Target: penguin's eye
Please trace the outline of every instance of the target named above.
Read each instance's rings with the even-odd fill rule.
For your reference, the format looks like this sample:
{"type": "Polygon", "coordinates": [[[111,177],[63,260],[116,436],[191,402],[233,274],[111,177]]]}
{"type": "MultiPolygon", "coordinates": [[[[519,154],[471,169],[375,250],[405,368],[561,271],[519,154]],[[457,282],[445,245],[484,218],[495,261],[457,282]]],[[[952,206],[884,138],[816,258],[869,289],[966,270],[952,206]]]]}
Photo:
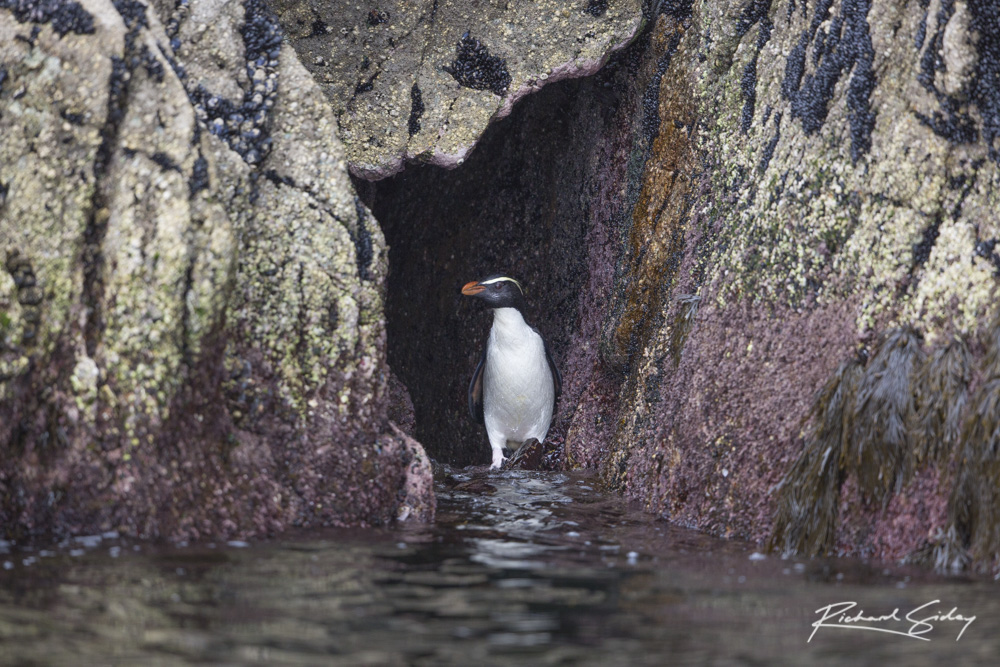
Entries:
{"type": "Polygon", "coordinates": [[[495,283],[493,286],[494,291],[500,291],[501,287],[500,283],[495,283]]]}

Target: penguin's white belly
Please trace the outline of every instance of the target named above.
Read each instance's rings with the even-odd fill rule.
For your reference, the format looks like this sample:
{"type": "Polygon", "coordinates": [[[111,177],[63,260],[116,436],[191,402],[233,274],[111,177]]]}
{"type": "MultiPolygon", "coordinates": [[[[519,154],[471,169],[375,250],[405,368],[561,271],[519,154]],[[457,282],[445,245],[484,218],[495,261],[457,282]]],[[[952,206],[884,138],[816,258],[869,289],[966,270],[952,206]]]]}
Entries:
{"type": "Polygon", "coordinates": [[[496,326],[491,333],[484,373],[484,421],[492,442],[498,436],[510,442],[519,444],[531,438],[544,440],[551,422],[554,403],[554,384],[541,337],[526,325],[512,332],[497,331],[496,326]]]}

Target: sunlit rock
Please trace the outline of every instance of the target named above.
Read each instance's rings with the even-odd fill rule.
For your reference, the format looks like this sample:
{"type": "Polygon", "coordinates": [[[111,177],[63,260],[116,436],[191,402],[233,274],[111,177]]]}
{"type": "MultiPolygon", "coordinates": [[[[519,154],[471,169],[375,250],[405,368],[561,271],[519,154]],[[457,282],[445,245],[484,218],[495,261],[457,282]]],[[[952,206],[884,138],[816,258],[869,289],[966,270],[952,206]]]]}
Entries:
{"type": "Polygon", "coordinates": [[[594,74],[612,54],[630,41],[643,21],[640,0],[567,3],[559,0],[525,3],[468,2],[464,0],[434,0],[349,3],[339,0],[278,0],[274,5],[295,49],[326,95],[337,118],[340,135],[352,173],[373,180],[398,172],[408,160],[453,167],[464,162],[488,124],[509,114],[517,100],[557,80],[594,74]]]}

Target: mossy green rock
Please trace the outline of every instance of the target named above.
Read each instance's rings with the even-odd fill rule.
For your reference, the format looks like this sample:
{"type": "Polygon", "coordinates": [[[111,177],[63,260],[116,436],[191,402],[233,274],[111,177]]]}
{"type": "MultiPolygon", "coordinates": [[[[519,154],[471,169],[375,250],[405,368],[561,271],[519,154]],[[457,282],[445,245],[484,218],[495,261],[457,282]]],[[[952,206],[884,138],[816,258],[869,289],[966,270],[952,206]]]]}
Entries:
{"type": "Polygon", "coordinates": [[[5,536],[104,529],[171,538],[259,534],[293,524],[384,522],[401,513],[427,518],[433,515],[433,493],[413,475],[431,478],[419,446],[387,430],[382,292],[386,269],[385,244],[374,218],[354,198],[332,112],[261,3],[193,2],[189,5],[113,5],[93,0],[75,6],[76,23],[21,23],[12,11],[0,10],[0,250],[0,515],[5,536]]]}
{"type": "Polygon", "coordinates": [[[621,241],[600,335],[602,365],[623,378],[610,386],[616,398],[613,422],[582,400],[566,436],[570,464],[599,466],[609,483],[663,515],[713,532],[771,542],[781,550],[896,558],[933,551],[949,533],[961,549],[973,545],[975,563],[997,562],[1000,543],[981,528],[994,516],[995,469],[976,438],[991,438],[994,422],[984,416],[990,396],[967,397],[969,378],[990,377],[988,353],[996,324],[1000,179],[996,123],[997,38],[994,3],[860,3],[694,2],[689,12],[665,5],[644,57],[645,123],[633,114],[631,165],[621,189],[628,198],[611,228],[621,241]],[[981,505],[974,520],[948,503],[981,505]],[[966,491],[952,495],[958,468],[966,491]],[[962,460],[982,462],[975,471],[962,460]]]}

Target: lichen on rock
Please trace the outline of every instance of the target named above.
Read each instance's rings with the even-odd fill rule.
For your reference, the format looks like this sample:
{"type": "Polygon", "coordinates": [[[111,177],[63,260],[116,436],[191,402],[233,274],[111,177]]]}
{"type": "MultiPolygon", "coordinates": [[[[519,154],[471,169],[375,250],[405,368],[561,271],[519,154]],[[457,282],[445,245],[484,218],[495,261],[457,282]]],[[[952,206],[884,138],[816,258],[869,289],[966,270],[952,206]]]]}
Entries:
{"type": "Polygon", "coordinates": [[[489,123],[509,114],[516,100],[556,80],[593,74],[635,35],[642,22],[640,0],[611,0],[600,8],[549,1],[520,5],[475,4],[448,0],[369,2],[359,5],[333,0],[281,0],[273,3],[292,44],[326,94],[335,112],[351,172],[364,178],[379,179],[398,172],[407,160],[453,167],[464,161],[489,123]],[[412,90],[420,91],[419,127],[412,123],[412,90]]]}
{"type": "Polygon", "coordinates": [[[279,25],[260,0],[163,3],[86,1],[66,3],[56,13],[0,7],[0,129],[0,263],[0,484],[5,537],[115,529],[133,535],[184,538],[262,534],[296,524],[376,523],[394,519],[404,499],[424,520],[433,515],[427,469],[410,465],[423,452],[410,442],[408,460],[392,458],[372,467],[387,425],[382,304],[386,249],[379,227],[353,195],[333,114],[290,48],[282,48],[279,25]],[[400,496],[407,474],[415,490],[400,496]]]}
{"type": "MultiPolygon", "coordinates": [[[[990,243],[996,226],[997,163],[983,134],[989,132],[990,97],[969,94],[988,73],[992,41],[969,34],[983,7],[956,3],[904,6],[845,1],[830,3],[728,3],[696,8],[678,53],[686,61],[679,74],[692,82],[701,125],[694,147],[701,159],[692,168],[704,184],[678,225],[689,224],[680,265],[692,260],[690,272],[679,271],[675,290],[701,297],[695,323],[682,338],[671,333],[677,317],[645,318],[654,328],[630,350],[634,367],[621,386],[653,418],[629,418],[612,441],[607,477],[660,512],[714,531],[770,539],[779,549],[821,554],[830,550],[902,558],[927,533],[942,531],[944,515],[939,509],[953,481],[947,472],[958,447],[957,426],[969,412],[964,396],[967,374],[984,365],[980,355],[962,356],[995,310],[996,283],[990,243]],[[643,379],[661,372],[670,356],[678,360],[666,399],[643,400],[643,379]],[[947,40],[954,65],[948,81],[932,55],[947,40]],[[756,524],[734,507],[758,507],[756,524]],[[757,412],[774,415],[773,424],[760,423],[757,412]],[[946,432],[944,449],[928,443],[946,432]],[[808,321],[829,323],[821,331],[805,326],[808,321]],[[970,113],[960,98],[979,108],[983,116],[970,113]],[[762,389],[751,401],[739,391],[762,389]],[[907,520],[902,509],[922,509],[907,520]],[[712,412],[689,412],[710,404],[712,412]],[[923,24],[927,39],[916,39],[923,24]],[[760,377],[775,381],[764,389],[760,377]]],[[[671,163],[672,155],[655,150],[647,160],[644,178],[671,163]]],[[[660,103],[660,117],[683,115],[684,105],[660,103]]],[[[639,243],[645,252],[657,248],[656,233],[644,232],[639,243]]],[[[619,327],[627,321],[616,314],[605,323],[619,327]]]]}

